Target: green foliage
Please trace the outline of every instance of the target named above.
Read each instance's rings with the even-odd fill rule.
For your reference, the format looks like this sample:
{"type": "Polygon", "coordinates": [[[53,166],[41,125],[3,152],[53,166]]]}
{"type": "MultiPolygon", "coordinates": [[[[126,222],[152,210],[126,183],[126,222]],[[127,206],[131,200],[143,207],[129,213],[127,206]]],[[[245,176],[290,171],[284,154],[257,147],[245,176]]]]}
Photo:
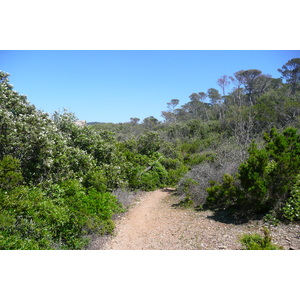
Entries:
{"type": "Polygon", "coordinates": [[[86,190],[77,180],[69,180],[60,185],[56,185],[51,188],[47,194],[38,188],[21,186],[13,189],[8,192],[2,190],[0,194],[0,207],[2,212],[0,216],[0,249],[80,249],[85,246],[88,242],[84,235],[95,233],[103,234],[112,232],[114,225],[111,219],[114,214],[124,211],[121,206],[113,195],[109,193],[99,193],[94,189],[86,190]]]}
{"type": "Polygon", "coordinates": [[[158,133],[150,131],[139,137],[137,141],[138,149],[138,153],[149,156],[158,151],[162,142],[162,140],[158,133]]]}
{"type": "Polygon", "coordinates": [[[107,177],[105,175],[104,171],[98,167],[99,168],[95,168],[89,172],[84,176],[83,185],[87,188],[94,188],[96,191],[101,192],[106,192],[107,190],[107,186],[109,185],[107,177]]]}
{"type": "Polygon", "coordinates": [[[179,167],[170,169],[168,169],[168,177],[167,184],[170,186],[175,186],[179,183],[178,182],[182,177],[188,171],[188,167],[186,166],[182,163],[180,163],[179,167]]]}
{"type": "Polygon", "coordinates": [[[270,209],[279,212],[289,196],[291,189],[295,182],[300,166],[300,138],[296,129],[288,128],[281,134],[274,129],[271,130],[270,134],[266,134],[264,138],[266,142],[265,148],[260,149],[253,143],[249,150],[250,155],[248,160],[240,166],[239,171],[241,184],[246,194],[243,204],[254,207],[255,211],[268,212],[270,209]]]}
{"type": "Polygon", "coordinates": [[[299,199],[298,195],[299,189],[298,174],[300,166],[300,137],[295,129],[291,128],[287,128],[281,134],[273,128],[269,134],[265,134],[265,147],[259,149],[256,143],[252,143],[249,149],[249,156],[247,160],[240,165],[237,179],[229,175],[224,175],[222,183],[212,182],[211,187],[207,189],[208,194],[207,201],[208,206],[214,208],[225,208],[230,206],[234,206],[245,213],[251,212],[266,214],[272,212],[273,217],[278,218],[285,218],[291,221],[298,220],[299,212],[299,199]]]}
{"type": "Polygon", "coordinates": [[[278,69],[278,71],[282,74],[282,78],[285,78],[287,83],[289,83],[291,87],[291,92],[294,93],[295,93],[298,88],[299,90],[300,82],[300,58],[294,58],[290,60],[287,63],[282,66],[282,69],[278,69]]]}
{"type": "Polygon", "coordinates": [[[191,93],[189,102],[178,108],[179,100],[173,98],[168,105],[169,111],[162,113],[166,120],[164,124],[152,116],[138,124],[139,118],[131,118],[131,122],[115,124],[100,123],[82,127],[75,125],[76,116],[66,110],[62,113],[56,112],[52,117],[38,110],[28,102],[26,97],[17,93],[9,82],[9,74],[0,71],[0,241],[1,249],[80,249],[89,242],[83,236],[93,232],[110,233],[113,229],[112,214],[121,209],[110,193],[119,188],[152,190],[166,186],[175,186],[189,169],[193,170],[198,185],[191,184],[184,187],[187,203],[205,197],[209,179],[220,181],[222,173],[227,173],[221,183],[212,183],[208,190],[207,205],[215,209],[233,206],[241,210],[266,213],[275,218],[284,218],[290,221],[299,221],[298,177],[300,164],[300,142],[296,129],[288,128],[280,135],[275,129],[265,136],[265,147],[260,149],[254,142],[250,147],[247,160],[242,164],[236,177],[228,174],[236,173],[236,167],[245,156],[243,151],[254,137],[260,136],[263,130],[270,130],[273,126],[282,129],[291,125],[300,127],[299,57],[285,64],[280,71],[286,83],[279,79],[273,79],[257,70],[244,70],[234,73],[241,86],[224,95],[230,78],[223,76],[223,98],[215,88],[210,88],[207,92],[191,93]],[[238,142],[234,144],[242,154],[229,160],[226,148],[222,153],[222,143],[232,139],[238,142]],[[196,190],[204,189],[201,198],[196,190]],[[209,104],[204,101],[208,95],[209,104]]]}
{"type": "Polygon", "coordinates": [[[192,196],[190,192],[192,186],[197,185],[199,184],[194,180],[190,178],[186,178],[182,184],[183,188],[183,191],[186,197],[177,204],[174,206],[180,207],[184,207],[186,208],[194,206],[194,202],[192,198],[192,196]]]}
{"type": "Polygon", "coordinates": [[[139,166],[132,175],[129,185],[131,188],[138,189],[142,189],[146,191],[156,190],[154,189],[159,188],[160,188],[165,186],[168,181],[169,175],[168,177],[168,173],[162,164],[157,161],[153,162],[149,162],[150,166],[146,167],[146,168],[139,166]]]}
{"type": "Polygon", "coordinates": [[[214,153],[208,152],[205,153],[201,152],[202,153],[197,153],[190,155],[189,155],[184,158],[186,165],[191,166],[198,165],[206,161],[213,162],[216,156],[214,153]]]}
{"type": "Polygon", "coordinates": [[[284,218],[290,221],[300,221],[300,177],[299,173],[296,177],[296,181],[291,190],[291,196],[286,202],[282,208],[282,214],[284,218]]]}
{"type": "Polygon", "coordinates": [[[282,250],[283,248],[272,243],[270,232],[267,228],[264,228],[264,236],[262,236],[258,234],[244,234],[240,239],[241,244],[244,246],[245,250],[282,250]]]}
{"type": "Polygon", "coordinates": [[[20,162],[18,159],[14,158],[10,155],[6,155],[0,162],[0,189],[8,190],[18,185],[23,181],[23,177],[21,173],[20,162]]]}
{"type": "Polygon", "coordinates": [[[236,204],[239,199],[241,199],[242,195],[241,191],[237,185],[236,186],[235,178],[232,176],[228,174],[224,174],[223,177],[223,182],[219,183],[212,181],[210,184],[212,185],[207,189],[208,195],[206,201],[206,206],[213,209],[221,208],[223,209],[227,208],[232,205],[236,204]]]}

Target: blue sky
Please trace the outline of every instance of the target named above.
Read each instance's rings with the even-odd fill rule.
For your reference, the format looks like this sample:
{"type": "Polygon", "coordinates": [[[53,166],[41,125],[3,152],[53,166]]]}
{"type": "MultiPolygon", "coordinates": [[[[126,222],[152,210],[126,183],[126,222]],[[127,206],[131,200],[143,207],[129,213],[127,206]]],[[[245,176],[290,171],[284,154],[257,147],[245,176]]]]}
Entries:
{"type": "Polygon", "coordinates": [[[274,78],[280,77],[278,69],[290,59],[300,56],[300,51],[278,50],[242,50],[238,51],[228,50],[135,50],[97,50],[43,51],[1,50],[0,55],[0,69],[10,74],[10,81],[18,93],[27,95],[29,101],[39,109],[51,114],[56,110],[61,110],[65,108],[74,113],[80,120],[104,122],[128,122],[132,116],[142,119],[151,115],[161,120],[161,112],[167,108],[166,103],[173,99],[179,99],[181,105],[189,101],[188,96],[195,92],[205,92],[210,88],[220,89],[215,82],[223,75],[231,75],[235,72],[244,69],[259,69],[265,74],[269,74],[274,78]]]}

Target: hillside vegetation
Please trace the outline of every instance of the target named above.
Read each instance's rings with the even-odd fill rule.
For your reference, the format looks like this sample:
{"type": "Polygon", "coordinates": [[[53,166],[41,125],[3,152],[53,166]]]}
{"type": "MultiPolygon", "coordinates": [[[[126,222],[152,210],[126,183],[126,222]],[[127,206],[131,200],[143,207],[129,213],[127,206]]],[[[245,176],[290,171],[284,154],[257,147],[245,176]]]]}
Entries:
{"type": "Polygon", "coordinates": [[[300,99],[300,58],[294,58],[279,69],[282,78],[273,78],[255,69],[238,71],[232,76],[225,75],[216,81],[221,91],[211,87],[207,92],[191,93],[189,102],[179,106],[179,99],[172,99],[167,105],[167,110],[162,112],[164,123],[151,116],[141,121],[137,118],[131,118],[130,122],[117,124],[97,123],[81,126],[75,124],[76,116],[68,111],[57,112],[50,116],[38,110],[13,88],[6,73],[0,73],[0,249],[81,249],[87,246],[91,235],[112,233],[114,228],[112,216],[125,210],[121,197],[114,196],[116,190],[130,191],[139,190],[149,191],[168,186],[176,187],[182,199],[181,204],[192,206],[198,209],[227,210],[237,218],[249,219],[259,216],[273,222],[298,222],[300,217],[300,165],[300,137],[299,133],[300,99]]]}

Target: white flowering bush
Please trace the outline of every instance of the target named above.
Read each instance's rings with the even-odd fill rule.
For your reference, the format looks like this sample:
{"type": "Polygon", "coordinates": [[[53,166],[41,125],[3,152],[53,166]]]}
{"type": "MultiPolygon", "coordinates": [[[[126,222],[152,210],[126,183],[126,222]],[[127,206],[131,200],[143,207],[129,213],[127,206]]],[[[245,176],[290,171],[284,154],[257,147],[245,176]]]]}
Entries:
{"type": "Polygon", "coordinates": [[[114,227],[112,220],[113,213],[122,212],[122,206],[111,192],[116,189],[121,188],[137,189],[135,188],[154,189],[166,183],[168,174],[164,167],[158,162],[159,154],[154,152],[158,149],[159,143],[156,135],[151,135],[140,143],[135,144],[140,152],[138,156],[134,149],[129,150],[124,143],[118,142],[112,132],[105,130],[95,130],[88,126],[79,127],[74,123],[77,119],[75,115],[66,111],[54,113],[52,117],[36,108],[27,101],[26,96],[18,94],[8,80],[9,75],[0,71],[0,249],[80,249],[88,245],[88,240],[84,237],[94,233],[111,233],[114,227]]]}
{"type": "Polygon", "coordinates": [[[296,182],[292,188],[291,192],[291,196],[287,201],[283,207],[282,209],[282,213],[284,218],[290,221],[300,221],[300,174],[298,174],[296,178],[296,182]]]}

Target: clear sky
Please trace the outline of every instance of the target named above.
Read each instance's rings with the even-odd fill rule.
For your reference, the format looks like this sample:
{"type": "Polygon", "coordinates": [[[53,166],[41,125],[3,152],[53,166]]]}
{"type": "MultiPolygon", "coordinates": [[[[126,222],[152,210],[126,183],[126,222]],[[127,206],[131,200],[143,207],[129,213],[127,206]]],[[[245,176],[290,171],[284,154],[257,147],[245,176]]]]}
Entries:
{"type": "Polygon", "coordinates": [[[210,88],[220,89],[216,82],[222,75],[231,75],[235,72],[244,69],[259,69],[265,74],[269,74],[274,78],[279,78],[280,74],[277,70],[290,59],[300,57],[300,51],[278,50],[238,50],[118,50],[39,50],[1,50],[0,55],[0,69],[10,74],[10,81],[16,91],[27,96],[29,101],[39,109],[51,114],[56,110],[61,110],[65,108],[74,113],[80,120],[104,122],[128,122],[132,116],[142,120],[146,117],[153,116],[162,121],[161,112],[167,108],[166,103],[173,99],[179,99],[181,105],[189,101],[189,95],[195,92],[205,92],[210,88]]]}

